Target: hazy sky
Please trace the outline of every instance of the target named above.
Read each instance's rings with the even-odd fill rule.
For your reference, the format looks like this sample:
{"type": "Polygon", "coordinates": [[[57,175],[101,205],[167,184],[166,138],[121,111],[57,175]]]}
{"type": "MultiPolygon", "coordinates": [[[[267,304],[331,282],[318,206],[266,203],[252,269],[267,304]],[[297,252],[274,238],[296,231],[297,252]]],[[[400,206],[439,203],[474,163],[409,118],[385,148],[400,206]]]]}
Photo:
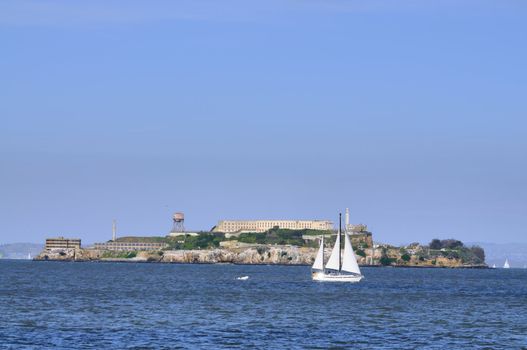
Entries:
{"type": "Polygon", "coordinates": [[[188,229],[209,229],[220,219],[265,218],[338,219],[338,211],[350,206],[353,222],[367,224],[377,240],[396,243],[455,237],[466,241],[527,242],[527,3],[523,1],[390,1],[313,0],[299,1],[34,1],[0,1],[0,243],[27,241],[42,243],[46,236],[77,236],[87,243],[111,239],[111,219],[117,219],[119,235],[164,235],[171,229],[171,212],[185,211],[188,229]]]}

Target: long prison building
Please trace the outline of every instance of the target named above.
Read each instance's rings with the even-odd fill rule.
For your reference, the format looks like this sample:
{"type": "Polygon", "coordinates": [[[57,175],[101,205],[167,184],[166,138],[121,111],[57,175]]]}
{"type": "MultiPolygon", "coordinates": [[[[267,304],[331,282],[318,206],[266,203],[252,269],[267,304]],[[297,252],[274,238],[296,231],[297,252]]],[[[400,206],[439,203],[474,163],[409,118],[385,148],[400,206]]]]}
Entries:
{"type": "Polygon", "coordinates": [[[220,220],[213,230],[214,232],[233,233],[242,231],[253,232],[265,232],[275,227],[278,227],[283,229],[300,230],[306,229],[317,230],[333,230],[333,222],[326,220],[220,220]]]}

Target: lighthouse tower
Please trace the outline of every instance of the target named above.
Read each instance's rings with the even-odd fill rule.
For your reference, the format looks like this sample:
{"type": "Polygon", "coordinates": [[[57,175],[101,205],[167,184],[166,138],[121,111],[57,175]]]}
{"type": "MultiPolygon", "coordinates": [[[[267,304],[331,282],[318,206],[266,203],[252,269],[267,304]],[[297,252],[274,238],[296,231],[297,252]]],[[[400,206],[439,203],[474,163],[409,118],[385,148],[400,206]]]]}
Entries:
{"type": "Polygon", "coordinates": [[[115,242],[116,240],[116,220],[114,219],[112,223],[112,241],[115,242]]]}
{"type": "Polygon", "coordinates": [[[345,213],[345,231],[349,233],[351,231],[350,222],[350,212],[349,208],[346,208],[345,213]]]}

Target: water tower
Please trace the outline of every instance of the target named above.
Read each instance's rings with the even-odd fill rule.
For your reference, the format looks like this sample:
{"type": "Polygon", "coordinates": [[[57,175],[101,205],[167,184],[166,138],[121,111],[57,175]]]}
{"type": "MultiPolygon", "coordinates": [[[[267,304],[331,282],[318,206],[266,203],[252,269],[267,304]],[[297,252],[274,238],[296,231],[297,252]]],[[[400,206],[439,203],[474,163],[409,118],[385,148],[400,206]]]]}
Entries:
{"type": "Polygon", "coordinates": [[[185,231],[184,224],[184,213],[179,212],[175,212],[172,218],[173,220],[173,227],[171,232],[176,233],[185,231]]]}

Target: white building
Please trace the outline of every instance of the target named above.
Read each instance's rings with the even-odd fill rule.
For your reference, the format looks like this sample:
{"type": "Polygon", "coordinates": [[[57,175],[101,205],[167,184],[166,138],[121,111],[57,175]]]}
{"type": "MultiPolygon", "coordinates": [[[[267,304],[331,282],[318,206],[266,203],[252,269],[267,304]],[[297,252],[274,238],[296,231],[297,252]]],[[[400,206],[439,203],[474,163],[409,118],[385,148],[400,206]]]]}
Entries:
{"type": "Polygon", "coordinates": [[[283,229],[300,230],[306,229],[315,230],[333,230],[333,222],[326,220],[222,220],[214,227],[213,232],[233,233],[238,232],[265,232],[275,227],[283,229]]]}

